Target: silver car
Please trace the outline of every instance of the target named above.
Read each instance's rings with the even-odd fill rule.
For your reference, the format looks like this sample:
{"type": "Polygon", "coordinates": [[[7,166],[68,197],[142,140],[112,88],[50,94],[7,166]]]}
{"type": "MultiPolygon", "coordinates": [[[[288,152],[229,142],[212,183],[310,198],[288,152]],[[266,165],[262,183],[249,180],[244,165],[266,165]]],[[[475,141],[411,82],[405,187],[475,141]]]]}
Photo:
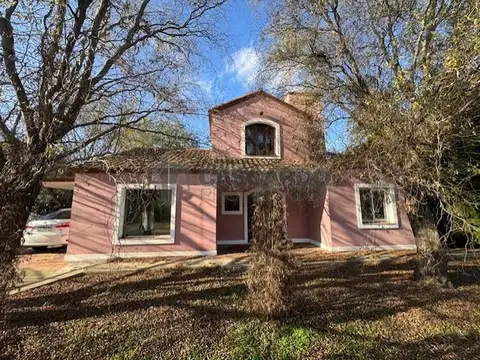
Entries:
{"type": "Polygon", "coordinates": [[[71,212],[71,208],[65,208],[46,215],[36,220],[29,221],[27,224],[23,234],[23,241],[22,245],[25,247],[30,247],[38,249],[44,249],[50,246],[66,246],[68,241],[70,222],[71,212]]]}

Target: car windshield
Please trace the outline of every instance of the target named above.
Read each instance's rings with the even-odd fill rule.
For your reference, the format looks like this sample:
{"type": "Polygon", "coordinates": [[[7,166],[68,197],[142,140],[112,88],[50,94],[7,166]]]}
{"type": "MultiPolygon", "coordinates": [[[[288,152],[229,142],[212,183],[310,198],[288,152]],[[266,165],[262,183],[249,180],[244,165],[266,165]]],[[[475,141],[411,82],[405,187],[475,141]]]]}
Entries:
{"type": "Polygon", "coordinates": [[[62,219],[70,219],[71,212],[68,210],[59,211],[61,210],[50,213],[39,218],[41,219],[40,220],[62,219]]]}

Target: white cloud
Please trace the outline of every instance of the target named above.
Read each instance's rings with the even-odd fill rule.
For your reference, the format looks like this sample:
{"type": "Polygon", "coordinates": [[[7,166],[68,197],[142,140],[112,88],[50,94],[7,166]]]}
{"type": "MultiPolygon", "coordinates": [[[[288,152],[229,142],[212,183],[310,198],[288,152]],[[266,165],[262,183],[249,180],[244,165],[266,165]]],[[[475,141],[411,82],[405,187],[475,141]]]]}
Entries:
{"type": "Polygon", "coordinates": [[[197,80],[196,83],[199,88],[208,96],[211,96],[212,92],[213,85],[213,81],[211,80],[197,80]]]}
{"type": "Polygon", "coordinates": [[[302,87],[299,82],[299,74],[294,66],[286,66],[282,68],[274,68],[269,69],[264,67],[264,60],[261,53],[255,47],[250,46],[242,48],[230,55],[226,62],[224,75],[233,75],[237,81],[241,83],[245,89],[252,89],[256,87],[262,87],[268,91],[281,89],[290,91],[301,90],[302,87]]]}
{"type": "Polygon", "coordinates": [[[226,74],[233,74],[238,81],[246,88],[252,88],[256,84],[261,65],[261,55],[254,47],[244,47],[232,54],[228,60],[226,66],[226,74]]]}

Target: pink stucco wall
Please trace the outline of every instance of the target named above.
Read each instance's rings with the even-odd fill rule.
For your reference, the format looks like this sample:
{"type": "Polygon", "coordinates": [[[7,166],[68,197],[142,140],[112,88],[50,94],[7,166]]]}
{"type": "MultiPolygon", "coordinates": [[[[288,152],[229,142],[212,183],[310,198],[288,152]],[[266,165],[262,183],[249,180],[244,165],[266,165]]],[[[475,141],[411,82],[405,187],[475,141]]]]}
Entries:
{"type": "MultiPolygon", "coordinates": [[[[310,236],[310,228],[311,208],[309,204],[287,196],[287,230],[289,238],[297,238],[308,239],[310,236]]],[[[221,213],[221,191],[218,192],[217,207],[217,240],[245,240],[245,231],[244,224],[245,214],[226,215],[221,213]]],[[[320,223],[321,217],[321,210],[319,216],[318,223],[320,223]]],[[[244,198],[244,194],[242,191],[242,195],[244,198]]]]}
{"type": "MultiPolygon", "coordinates": [[[[142,181],[143,180],[132,175],[127,177],[115,179],[104,173],[94,174],[84,174],[80,173],[75,175],[75,184],[72,203],[72,213],[69,242],[66,255],[91,254],[107,254],[144,252],[193,251],[216,251],[216,226],[217,202],[216,185],[205,183],[201,174],[169,174],[169,182],[177,183],[176,220],[175,243],[158,245],[113,245],[116,202],[116,181],[123,183],[142,181]]],[[[166,183],[165,175],[158,178],[151,178],[151,183],[166,183]]]]}
{"type": "MultiPolygon", "coordinates": [[[[244,231],[244,220],[243,205],[242,208],[242,214],[222,214],[221,203],[221,193],[222,192],[218,191],[217,202],[217,240],[245,240],[244,231]]],[[[244,193],[241,193],[242,198],[244,193]]]]}
{"type": "Polygon", "coordinates": [[[307,202],[300,201],[289,196],[287,196],[287,231],[290,238],[308,239],[310,235],[309,232],[309,207],[307,202]]]}
{"type": "Polygon", "coordinates": [[[329,199],[329,205],[331,232],[331,246],[327,243],[325,247],[331,247],[333,250],[345,247],[380,246],[415,246],[415,241],[411,226],[406,213],[398,208],[399,229],[359,229],[357,223],[356,203],[354,185],[350,183],[348,186],[328,187],[329,199]]]}
{"type": "MultiPolygon", "coordinates": [[[[221,215],[221,197],[214,184],[205,183],[200,174],[173,174],[168,183],[177,183],[176,224],[175,243],[158,245],[113,245],[116,204],[116,184],[143,181],[131,174],[128,179],[111,177],[106,174],[76,174],[69,242],[67,255],[96,254],[145,253],[188,251],[216,251],[217,240],[244,240],[244,214],[236,215],[221,215]]],[[[316,242],[321,242],[323,248],[335,251],[347,248],[369,246],[394,246],[415,245],[415,241],[409,221],[404,211],[398,210],[399,229],[358,229],[354,185],[350,185],[319,190],[319,200],[314,202],[306,202],[287,196],[287,228],[289,237],[296,239],[310,239],[316,242]]],[[[152,178],[150,183],[167,183],[165,178],[152,178]]]]}
{"type": "MultiPolygon", "coordinates": [[[[289,237],[295,239],[311,239],[317,243],[321,242],[322,248],[335,251],[345,247],[384,246],[415,246],[415,241],[409,221],[404,211],[398,210],[399,224],[399,229],[358,229],[354,185],[331,187],[319,189],[319,196],[315,201],[307,202],[287,196],[287,229],[289,237]]],[[[238,215],[221,215],[221,197],[219,192],[217,203],[217,240],[244,240],[244,214],[238,215]]]]}
{"type": "Polygon", "coordinates": [[[328,198],[327,195],[326,188],[320,188],[318,194],[318,196],[316,200],[310,202],[308,208],[308,223],[309,229],[308,238],[312,240],[317,243],[329,239],[330,235],[329,233],[325,234],[326,224],[329,226],[328,198]],[[327,235],[327,238],[324,236],[327,235]]]}
{"type": "Polygon", "coordinates": [[[280,154],[283,159],[295,161],[306,159],[307,155],[303,139],[304,119],[302,115],[287,105],[271,99],[262,95],[258,95],[224,109],[211,112],[210,131],[210,136],[212,147],[223,154],[239,158],[242,154],[241,141],[242,137],[243,125],[245,122],[253,119],[266,119],[274,121],[280,125],[281,150],[280,154]]]}

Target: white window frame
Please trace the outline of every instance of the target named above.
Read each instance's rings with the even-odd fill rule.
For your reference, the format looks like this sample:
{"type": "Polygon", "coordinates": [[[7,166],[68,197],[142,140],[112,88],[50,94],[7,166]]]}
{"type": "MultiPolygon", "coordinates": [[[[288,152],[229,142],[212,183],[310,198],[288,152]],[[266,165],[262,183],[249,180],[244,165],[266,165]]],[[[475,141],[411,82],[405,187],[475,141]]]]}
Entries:
{"type": "Polygon", "coordinates": [[[221,194],[221,211],[222,215],[235,215],[242,214],[243,212],[243,197],[241,192],[226,192],[221,194]],[[235,211],[229,211],[225,209],[225,197],[227,196],[238,196],[239,198],[239,210],[235,211]]]}
{"type": "Polygon", "coordinates": [[[138,183],[136,184],[121,184],[117,185],[116,207],[113,240],[113,245],[144,245],[167,244],[173,244],[175,240],[176,212],[176,204],[177,200],[176,196],[177,186],[176,184],[144,184],[138,183]],[[171,190],[172,203],[171,206],[170,233],[169,235],[139,236],[124,238],[122,237],[123,231],[126,191],[130,189],[161,190],[171,190]]]}
{"type": "Polygon", "coordinates": [[[252,119],[247,121],[242,124],[241,135],[241,152],[243,158],[260,158],[273,159],[277,159],[281,157],[281,148],[280,143],[281,145],[280,130],[280,124],[272,120],[268,119],[259,118],[257,119],[252,119]],[[246,127],[255,124],[263,124],[271,126],[275,129],[275,155],[271,156],[263,156],[247,155],[245,149],[246,137],[245,133],[246,127]]]}
{"type": "Polygon", "coordinates": [[[395,192],[395,186],[391,184],[380,185],[368,184],[355,184],[356,212],[357,210],[357,224],[359,229],[399,229],[398,214],[395,192]],[[362,189],[384,189],[386,194],[386,202],[384,206],[387,219],[384,223],[376,223],[364,224],[362,217],[361,207],[360,190],[362,189]]]}

